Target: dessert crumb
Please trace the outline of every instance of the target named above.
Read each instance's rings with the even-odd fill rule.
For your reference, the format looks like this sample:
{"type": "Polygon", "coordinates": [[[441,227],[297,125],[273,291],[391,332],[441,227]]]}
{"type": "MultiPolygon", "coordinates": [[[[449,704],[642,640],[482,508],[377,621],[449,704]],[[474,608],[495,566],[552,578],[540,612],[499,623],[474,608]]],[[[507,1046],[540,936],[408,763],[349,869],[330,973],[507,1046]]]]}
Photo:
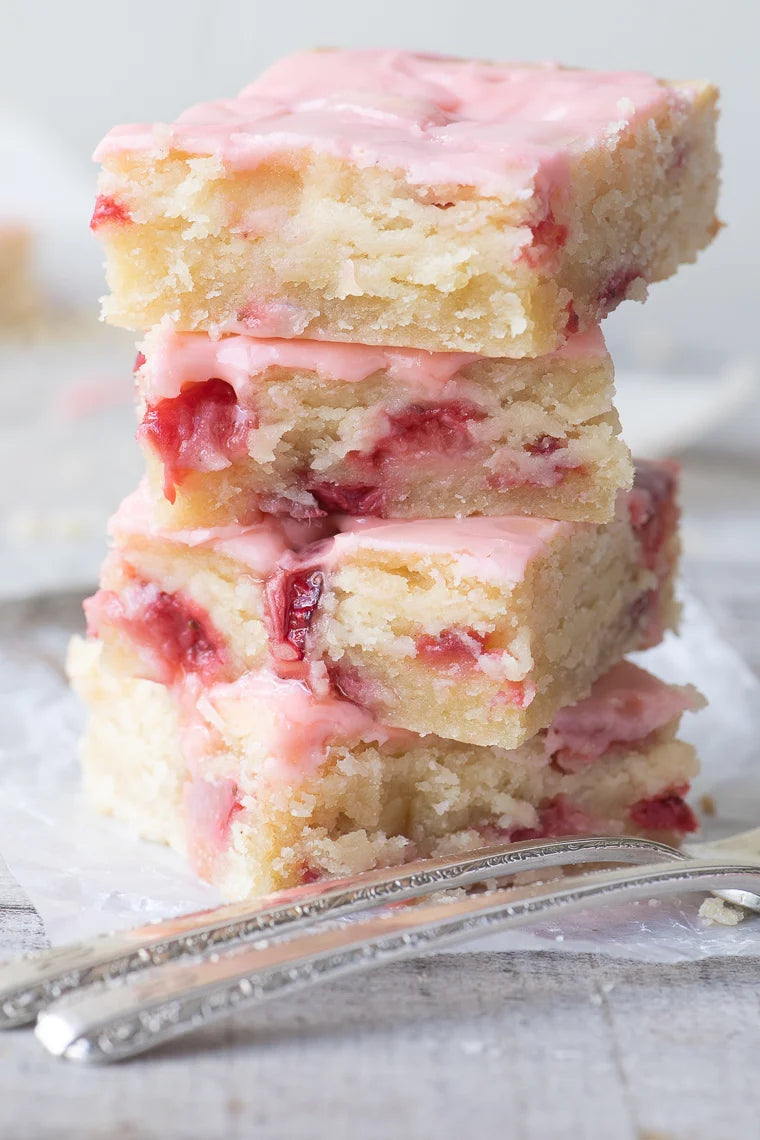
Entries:
{"type": "Polygon", "coordinates": [[[714,798],[708,794],[704,794],[699,799],[699,807],[702,814],[713,818],[716,814],[716,804],[714,798]]]}
{"type": "Polygon", "coordinates": [[[699,916],[709,924],[718,924],[726,926],[735,926],[744,919],[745,913],[742,909],[715,897],[711,897],[704,900],[699,909],[699,916]]]}

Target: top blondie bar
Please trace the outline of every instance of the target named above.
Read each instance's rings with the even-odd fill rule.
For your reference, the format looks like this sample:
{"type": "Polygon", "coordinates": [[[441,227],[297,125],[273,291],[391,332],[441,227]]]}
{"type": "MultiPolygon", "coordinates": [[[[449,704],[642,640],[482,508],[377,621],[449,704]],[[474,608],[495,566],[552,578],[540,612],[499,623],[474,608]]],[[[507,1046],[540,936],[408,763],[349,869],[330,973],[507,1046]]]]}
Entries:
{"type": "Polygon", "coordinates": [[[665,82],[639,72],[599,72],[542,64],[503,64],[390,51],[327,50],[299,53],[278,62],[236,98],[192,107],[171,124],[120,126],[109,132],[94,154],[103,167],[92,225],[106,247],[110,292],[104,314],[111,323],[144,330],[169,316],[178,330],[347,341],[518,357],[555,351],[570,333],[593,326],[627,296],[642,300],[648,283],[668,276],[710,242],[717,229],[718,158],[715,145],[716,89],[701,82],[665,82]]]}

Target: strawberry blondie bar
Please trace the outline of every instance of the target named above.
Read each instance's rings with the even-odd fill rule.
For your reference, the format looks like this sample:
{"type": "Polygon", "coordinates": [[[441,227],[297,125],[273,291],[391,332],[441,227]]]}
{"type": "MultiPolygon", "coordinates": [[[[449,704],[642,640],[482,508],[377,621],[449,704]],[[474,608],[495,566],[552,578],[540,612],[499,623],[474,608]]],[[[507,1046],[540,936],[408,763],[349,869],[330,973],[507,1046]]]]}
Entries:
{"type": "Polygon", "coordinates": [[[25,332],[32,328],[41,311],[41,301],[34,284],[32,268],[32,235],[28,227],[19,223],[0,223],[0,334],[25,332]]]}
{"type": "Polygon", "coordinates": [[[248,523],[263,512],[305,519],[336,512],[381,517],[438,517],[521,514],[601,523],[612,518],[617,490],[631,485],[632,466],[613,405],[613,368],[599,329],[573,336],[558,352],[533,360],[490,359],[474,355],[300,340],[260,339],[235,334],[216,341],[201,333],[178,333],[165,323],[147,337],[135,371],[142,408],[139,430],[159,515],[165,525],[180,527],[248,523]]]}
{"type": "Polygon", "coordinates": [[[617,665],[599,681],[588,699],[557,714],[552,725],[515,750],[473,745],[387,728],[365,710],[336,695],[316,696],[302,681],[282,679],[267,670],[245,673],[232,682],[202,682],[196,673],[171,689],[104,664],[102,644],[77,640],[71,647],[69,669],[74,685],[89,706],[90,720],[82,745],[85,787],[95,806],[130,823],[144,837],[168,843],[188,856],[196,871],[232,899],[261,894],[328,876],[350,874],[419,857],[469,850],[498,841],[567,834],[632,832],[676,841],[696,826],[695,817],[683,799],[697,766],[692,748],[674,738],[681,713],[701,703],[694,689],[670,687],[627,662],[617,665]]]}
{"type": "Polygon", "coordinates": [[[103,566],[100,591],[85,604],[90,634],[105,643],[104,661],[118,670],[173,687],[189,674],[207,682],[232,682],[248,671],[269,667],[282,678],[303,680],[317,694],[340,693],[388,725],[476,744],[515,748],[548,724],[559,708],[585,696],[598,676],[628,651],[654,644],[675,618],[671,583],[677,556],[675,474],[670,463],[641,464],[632,491],[620,494],[615,520],[604,525],[515,517],[391,521],[335,515],[307,523],[269,517],[253,525],[168,531],[156,524],[145,489],[127,499],[113,521],[116,545],[103,566]]]}
{"type": "Polygon", "coordinates": [[[330,50],[299,53],[277,63],[236,98],[194,107],[173,124],[117,126],[95,151],[103,168],[92,226],[105,245],[110,295],[105,304],[106,319],[129,328],[147,329],[169,315],[179,329],[379,344],[517,357],[552,353],[572,331],[590,328],[626,297],[643,298],[648,283],[671,275],[682,262],[692,261],[715,234],[718,162],[715,144],[716,90],[703,82],[664,82],[642,73],[588,71],[551,65],[502,64],[389,51],[330,50]]]}

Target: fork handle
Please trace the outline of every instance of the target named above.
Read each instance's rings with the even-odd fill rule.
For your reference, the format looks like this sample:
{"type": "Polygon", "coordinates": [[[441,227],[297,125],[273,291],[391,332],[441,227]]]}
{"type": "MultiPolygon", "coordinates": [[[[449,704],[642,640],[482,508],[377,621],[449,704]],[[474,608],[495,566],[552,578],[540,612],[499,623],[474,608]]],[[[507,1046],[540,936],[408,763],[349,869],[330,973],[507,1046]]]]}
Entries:
{"type": "Polygon", "coordinates": [[[561,865],[607,862],[637,864],[682,857],[674,848],[638,837],[594,837],[551,840],[534,840],[479,849],[473,852],[422,860],[401,867],[376,869],[347,879],[325,881],[285,891],[264,900],[232,904],[69,945],[0,966],[0,1030],[32,1022],[39,1011],[60,997],[89,985],[128,979],[147,969],[170,962],[188,961],[266,937],[288,934],[317,920],[342,916],[452,888],[463,887],[492,878],[561,865]]]}
{"type": "Polygon", "coordinates": [[[758,892],[760,888],[760,864],[731,866],[709,861],[688,860],[679,865],[657,864],[635,871],[624,869],[576,876],[555,887],[538,884],[422,906],[411,906],[380,916],[288,940],[223,955],[195,965],[172,965],[160,967],[133,983],[62,1000],[39,1015],[36,1037],[51,1053],[72,1060],[92,1062],[117,1060],[139,1054],[175,1037],[204,1026],[238,1009],[254,1009],[265,1001],[347,974],[366,970],[487,933],[522,926],[568,912],[623,899],[633,899],[688,890],[728,888],[758,892]]]}

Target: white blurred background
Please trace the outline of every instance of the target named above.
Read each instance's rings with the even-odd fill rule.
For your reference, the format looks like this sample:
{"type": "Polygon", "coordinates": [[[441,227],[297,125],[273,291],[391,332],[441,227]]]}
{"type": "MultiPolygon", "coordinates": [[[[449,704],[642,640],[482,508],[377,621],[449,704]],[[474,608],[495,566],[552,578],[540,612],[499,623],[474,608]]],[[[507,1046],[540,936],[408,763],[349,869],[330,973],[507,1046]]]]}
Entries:
{"type": "Polygon", "coordinates": [[[2,0],[2,36],[0,40],[0,102],[49,129],[72,155],[85,180],[94,180],[88,157],[99,138],[113,123],[172,118],[190,103],[233,94],[278,56],[311,45],[398,47],[506,59],[552,59],[589,67],[642,69],[670,78],[710,78],[723,88],[721,142],[726,161],[722,213],[728,227],[695,268],[685,268],[674,281],[654,288],[646,308],[628,304],[609,323],[610,336],[645,354],[666,355],[671,343],[724,352],[729,345],[746,354],[757,355],[756,320],[760,227],[757,223],[760,152],[757,118],[760,96],[757,46],[760,41],[760,3],[756,0],[633,0],[623,4],[610,0],[389,0],[374,5],[364,0],[265,0],[2,0]]]}

